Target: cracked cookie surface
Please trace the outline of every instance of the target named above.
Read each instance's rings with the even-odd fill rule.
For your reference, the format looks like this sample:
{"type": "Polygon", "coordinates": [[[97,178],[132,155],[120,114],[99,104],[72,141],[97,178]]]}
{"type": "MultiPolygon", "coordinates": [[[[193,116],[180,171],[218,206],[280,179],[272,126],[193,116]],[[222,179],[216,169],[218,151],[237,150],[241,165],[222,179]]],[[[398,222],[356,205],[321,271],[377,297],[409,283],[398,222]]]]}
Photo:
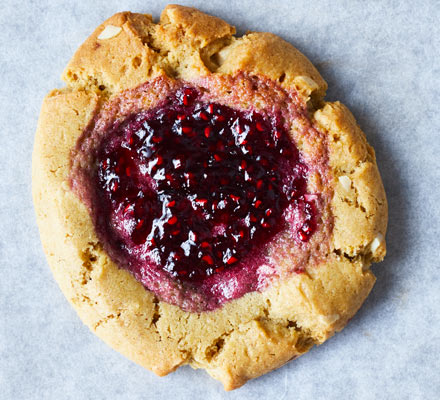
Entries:
{"type": "MultiPolygon", "coordinates": [[[[157,24],[148,15],[127,13],[116,14],[97,28],[76,53],[63,74],[68,87],[50,92],[44,101],[37,132],[33,160],[33,194],[43,246],[57,282],[84,322],[107,343],[136,362],[160,375],[164,375],[185,364],[204,369],[228,389],[232,389],[301,355],[313,345],[321,343],[344,326],[361,305],[375,282],[368,265],[384,258],[387,211],[385,195],[372,150],[348,109],[341,104],[323,102],[326,84],[308,60],[288,43],[270,33],[253,33],[237,38],[233,27],[219,19],[187,7],[167,6],[157,24]],[[270,80],[284,90],[296,94],[307,110],[307,119],[325,138],[325,144],[293,135],[298,148],[304,155],[313,155],[317,146],[325,145],[329,172],[325,187],[332,191],[325,217],[332,222],[331,235],[321,250],[310,256],[301,274],[287,274],[260,292],[250,292],[223,305],[214,311],[194,313],[162,301],[142,286],[128,271],[118,268],[100,242],[88,209],[72,190],[69,181],[71,153],[86,128],[99,112],[122,92],[164,76],[193,83],[211,77],[224,82],[214,89],[227,98],[227,83],[242,73],[270,80]]],[[[293,247],[278,255],[277,262],[281,269],[288,271],[296,254],[293,247]]],[[[309,179],[309,186],[316,191],[324,190],[319,174],[309,179]]],[[[155,98],[153,94],[143,106],[148,110],[155,98]]],[[[246,91],[236,84],[235,90],[246,98],[246,91]]]]}

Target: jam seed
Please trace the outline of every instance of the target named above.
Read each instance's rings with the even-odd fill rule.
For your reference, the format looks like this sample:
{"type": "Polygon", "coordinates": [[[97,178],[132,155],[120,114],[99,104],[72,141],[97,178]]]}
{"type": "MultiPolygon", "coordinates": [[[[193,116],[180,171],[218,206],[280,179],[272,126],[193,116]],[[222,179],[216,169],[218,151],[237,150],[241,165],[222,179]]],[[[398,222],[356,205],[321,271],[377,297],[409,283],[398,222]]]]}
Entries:
{"type": "Polygon", "coordinates": [[[175,181],[172,175],[170,174],[166,174],[165,176],[168,182],[173,183],[175,181]]]}
{"type": "Polygon", "coordinates": [[[177,223],[178,220],[176,216],[173,216],[167,221],[169,225],[173,225],[177,223]]]}
{"type": "Polygon", "coordinates": [[[235,263],[239,260],[236,257],[232,256],[227,260],[227,264],[230,265],[235,263]]]}
{"type": "Polygon", "coordinates": [[[301,229],[302,229],[302,231],[308,234],[311,233],[312,229],[309,223],[305,222],[307,223],[304,223],[301,229]]]}
{"type": "Polygon", "coordinates": [[[308,234],[301,230],[299,232],[298,230],[298,235],[300,240],[303,241],[303,242],[308,240],[308,234]]]}
{"type": "Polygon", "coordinates": [[[186,106],[190,105],[192,99],[191,98],[191,97],[193,93],[191,89],[187,88],[184,90],[184,94],[182,98],[183,104],[186,106]]]}
{"type": "Polygon", "coordinates": [[[270,226],[271,225],[267,222],[263,220],[262,219],[261,225],[265,228],[269,228],[270,226]]]}
{"type": "Polygon", "coordinates": [[[209,255],[204,255],[202,258],[203,261],[210,265],[213,265],[214,263],[212,257],[209,255]]]}

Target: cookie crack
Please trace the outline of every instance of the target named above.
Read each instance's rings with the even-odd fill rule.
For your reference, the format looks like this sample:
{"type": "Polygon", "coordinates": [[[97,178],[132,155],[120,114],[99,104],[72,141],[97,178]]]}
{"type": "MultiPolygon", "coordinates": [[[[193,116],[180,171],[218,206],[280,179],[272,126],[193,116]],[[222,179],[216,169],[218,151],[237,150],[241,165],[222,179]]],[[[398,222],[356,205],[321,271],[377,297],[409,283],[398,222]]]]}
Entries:
{"type": "Polygon", "coordinates": [[[80,276],[81,274],[81,279],[80,283],[84,286],[88,284],[92,279],[93,266],[97,261],[99,257],[98,253],[100,245],[96,242],[89,242],[88,244],[89,246],[81,252],[80,257],[83,261],[80,276]]]}
{"type": "Polygon", "coordinates": [[[230,337],[233,332],[239,327],[237,326],[230,330],[217,337],[212,341],[211,340],[211,344],[206,347],[204,353],[206,360],[209,364],[217,359],[224,348],[226,342],[228,337],[230,337]]]}
{"type": "Polygon", "coordinates": [[[154,307],[154,311],[151,320],[150,326],[154,326],[159,335],[160,335],[159,331],[157,327],[157,323],[158,323],[161,317],[159,299],[156,297],[154,297],[153,301],[154,307]]]}
{"type": "Polygon", "coordinates": [[[121,316],[121,312],[116,313],[118,314],[110,314],[101,319],[94,324],[93,329],[96,331],[98,327],[99,327],[109,322],[110,320],[117,319],[121,316]]]}
{"type": "Polygon", "coordinates": [[[226,37],[218,38],[199,50],[199,54],[201,59],[205,66],[210,72],[215,73],[222,65],[226,59],[221,52],[225,52],[225,51],[233,42],[234,35],[230,37],[226,37]]]}
{"type": "Polygon", "coordinates": [[[370,268],[371,264],[374,259],[370,246],[362,246],[361,248],[355,249],[354,254],[355,255],[351,255],[345,252],[341,249],[334,249],[333,252],[339,259],[345,259],[349,261],[353,265],[359,265],[356,263],[362,263],[362,271],[365,272],[370,268]]]}
{"type": "MultiPolygon", "coordinates": [[[[360,210],[365,216],[367,220],[373,217],[374,217],[375,213],[369,212],[367,212],[367,210],[360,200],[359,192],[358,191],[355,185],[352,185],[352,189],[354,192],[354,201],[350,199],[347,197],[339,196],[339,200],[344,203],[348,204],[351,207],[353,207],[360,210]]],[[[375,197],[374,198],[379,207],[380,205],[380,201],[379,203],[375,197]]]]}
{"type": "Polygon", "coordinates": [[[362,255],[358,253],[356,255],[352,256],[345,252],[340,249],[334,249],[333,252],[336,255],[340,258],[344,258],[348,260],[351,263],[356,260],[362,255]]]}

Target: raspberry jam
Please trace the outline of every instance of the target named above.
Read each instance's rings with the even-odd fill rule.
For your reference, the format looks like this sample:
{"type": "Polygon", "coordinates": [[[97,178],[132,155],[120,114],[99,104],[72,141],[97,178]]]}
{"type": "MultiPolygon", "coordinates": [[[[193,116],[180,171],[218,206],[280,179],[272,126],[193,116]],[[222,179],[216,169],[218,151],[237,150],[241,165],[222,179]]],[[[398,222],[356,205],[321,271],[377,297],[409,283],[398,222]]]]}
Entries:
{"type": "Polygon", "coordinates": [[[300,225],[296,224],[293,240],[299,243],[307,242],[316,229],[316,213],[313,196],[306,192],[308,169],[282,124],[282,117],[274,115],[268,117],[251,110],[243,111],[213,102],[202,102],[199,91],[185,85],[169,95],[166,100],[154,108],[132,114],[112,126],[95,150],[94,163],[90,173],[95,224],[101,240],[111,256],[120,266],[129,270],[149,289],[168,301],[189,310],[207,310],[216,308],[225,301],[257,289],[257,268],[266,262],[264,253],[268,243],[281,232],[287,229],[289,214],[302,214],[300,225]],[[183,306],[186,288],[197,298],[183,306]]]}

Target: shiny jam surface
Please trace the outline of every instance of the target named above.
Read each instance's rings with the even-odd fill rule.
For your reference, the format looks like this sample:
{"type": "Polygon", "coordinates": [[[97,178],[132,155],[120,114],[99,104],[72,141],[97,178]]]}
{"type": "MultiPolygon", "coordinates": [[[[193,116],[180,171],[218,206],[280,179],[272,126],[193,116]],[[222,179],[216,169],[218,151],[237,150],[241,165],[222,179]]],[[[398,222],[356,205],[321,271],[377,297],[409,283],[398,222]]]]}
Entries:
{"type": "Polygon", "coordinates": [[[95,189],[92,198],[95,220],[100,238],[110,249],[121,267],[128,269],[146,286],[170,302],[182,305],[178,295],[167,295],[168,286],[183,293],[188,289],[197,294],[196,298],[206,297],[202,307],[187,302],[186,309],[214,309],[227,300],[238,297],[257,288],[256,270],[266,262],[264,254],[268,243],[287,227],[286,208],[301,216],[301,221],[292,236],[298,243],[307,242],[316,229],[316,212],[314,202],[306,192],[308,169],[283,126],[282,118],[276,115],[264,116],[254,111],[241,111],[216,103],[199,101],[200,93],[192,87],[183,87],[170,95],[164,102],[152,109],[131,115],[113,126],[97,148],[91,181],[95,189]],[[232,287],[223,292],[218,288],[233,281],[232,287]]]}

